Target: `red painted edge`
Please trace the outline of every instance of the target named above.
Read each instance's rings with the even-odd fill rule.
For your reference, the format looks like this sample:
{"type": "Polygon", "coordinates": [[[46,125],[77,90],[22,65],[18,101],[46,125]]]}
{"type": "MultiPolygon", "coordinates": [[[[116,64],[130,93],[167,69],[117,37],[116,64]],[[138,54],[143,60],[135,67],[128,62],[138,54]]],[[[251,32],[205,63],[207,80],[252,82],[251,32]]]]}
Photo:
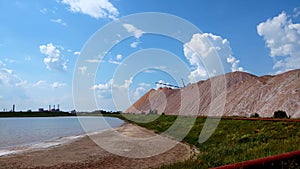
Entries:
{"type": "Polygon", "coordinates": [[[260,168],[267,165],[270,165],[275,162],[289,160],[300,160],[300,150],[292,152],[267,157],[251,160],[227,165],[216,167],[213,169],[227,169],[250,168],[254,168],[258,167],[260,168]]]}

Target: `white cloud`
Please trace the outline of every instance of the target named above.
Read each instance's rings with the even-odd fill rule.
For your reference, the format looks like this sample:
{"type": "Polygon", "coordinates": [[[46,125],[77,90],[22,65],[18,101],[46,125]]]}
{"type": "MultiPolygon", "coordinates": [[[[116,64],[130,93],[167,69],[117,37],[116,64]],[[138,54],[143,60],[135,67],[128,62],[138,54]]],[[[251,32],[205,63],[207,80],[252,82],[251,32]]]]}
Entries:
{"type": "Polygon", "coordinates": [[[10,87],[14,86],[18,83],[22,82],[22,80],[15,75],[13,71],[13,70],[6,68],[6,66],[1,60],[0,63],[0,82],[1,86],[5,86],[10,87]]]}
{"type": "Polygon", "coordinates": [[[134,42],[129,45],[133,48],[136,48],[138,46],[139,42],[134,42]]]}
{"type": "Polygon", "coordinates": [[[43,14],[51,13],[54,14],[56,13],[57,8],[52,9],[42,8],[41,10],[40,8],[40,12],[43,14]]]}
{"type": "Polygon", "coordinates": [[[103,61],[99,59],[88,59],[84,61],[87,61],[85,62],[92,63],[99,63],[103,61]]]}
{"type": "Polygon", "coordinates": [[[133,98],[134,100],[138,100],[148,89],[151,85],[146,83],[139,83],[137,88],[134,90],[133,94],[133,98]]]}
{"type": "Polygon", "coordinates": [[[119,53],[116,57],[117,60],[122,60],[123,56],[120,54],[119,53]]]}
{"type": "Polygon", "coordinates": [[[147,90],[143,87],[141,86],[139,87],[137,87],[134,92],[133,95],[134,100],[137,100],[141,97],[142,93],[143,93],[147,90]]]}
{"type": "MultiPolygon", "coordinates": [[[[218,57],[222,63],[225,69],[225,72],[232,71],[243,71],[243,68],[238,66],[239,60],[234,57],[228,40],[224,39],[220,36],[214,35],[210,33],[205,33],[201,34],[199,33],[193,35],[192,39],[188,42],[184,44],[184,54],[187,59],[193,67],[193,69],[189,76],[190,82],[196,82],[208,78],[208,74],[202,62],[203,59],[215,58],[218,57]],[[226,70],[228,66],[230,70],[226,70]]],[[[210,72],[210,75],[214,75],[214,72],[210,72]]],[[[206,67],[210,65],[205,65],[206,67]]]]}
{"type": "Polygon", "coordinates": [[[39,81],[33,84],[32,83],[32,87],[41,88],[51,88],[55,89],[60,88],[66,86],[66,85],[65,83],[55,82],[51,83],[47,83],[47,81],[43,80],[39,80],[39,81]]]}
{"type": "Polygon", "coordinates": [[[133,33],[135,37],[135,38],[139,39],[142,35],[144,32],[141,30],[137,28],[133,25],[129,24],[123,24],[123,26],[129,33],[133,33]]]}
{"type": "Polygon", "coordinates": [[[109,91],[107,90],[110,89],[113,83],[113,82],[112,78],[110,81],[104,84],[100,84],[92,86],[91,89],[94,90],[99,90],[105,92],[109,91]]]}
{"type": "Polygon", "coordinates": [[[60,88],[66,86],[66,84],[64,83],[55,82],[51,84],[51,87],[54,88],[60,88]]]}
{"type": "Polygon", "coordinates": [[[48,10],[45,8],[44,8],[40,10],[41,13],[46,14],[48,10]]]}
{"type": "Polygon", "coordinates": [[[15,60],[6,58],[5,61],[6,62],[11,63],[15,63],[17,61],[15,60]]]}
{"type": "Polygon", "coordinates": [[[209,76],[208,75],[205,69],[203,69],[205,68],[201,66],[197,66],[195,70],[191,71],[191,72],[188,77],[190,81],[190,82],[194,83],[192,82],[199,82],[197,81],[205,79],[209,76]]]}
{"type": "Polygon", "coordinates": [[[77,56],[81,54],[79,51],[77,51],[73,53],[75,54],[73,55],[77,55],[77,56]]]}
{"type": "Polygon", "coordinates": [[[294,16],[295,18],[299,16],[300,14],[300,7],[296,7],[298,8],[294,8],[293,12],[294,12],[293,18],[294,16]]]}
{"type": "Polygon", "coordinates": [[[78,68],[82,75],[86,75],[85,74],[87,70],[87,67],[86,66],[82,66],[78,68]]]}
{"type": "Polygon", "coordinates": [[[41,80],[37,82],[32,85],[34,87],[40,87],[38,88],[46,87],[47,83],[45,82],[47,81],[41,80]]]}
{"type": "Polygon", "coordinates": [[[27,81],[22,81],[18,83],[16,83],[17,88],[18,87],[22,87],[23,88],[27,87],[28,83],[27,81]]]}
{"type": "Polygon", "coordinates": [[[270,50],[270,56],[276,60],[275,65],[274,63],[273,69],[279,69],[281,73],[283,71],[287,71],[287,70],[300,68],[300,23],[293,23],[289,16],[284,12],[275,17],[271,18],[266,21],[261,23],[257,26],[257,30],[258,34],[264,38],[266,45],[270,50]]]}
{"type": "Polygon", "coordinates": [[[15,99],[18,98],[25,98],[27,97],[25,93],[24,87],[27,82],[18,77],[14,72],[14,71],[6,67],[6,64],[0,60],[0,78],[1,94],[4,99],[8,102],[10,102],[15,99]]]}
{"type": "Polygon", "coordinates": [[[114,6],[109,0],[63,0],[60,2],[69,5],[71,11],[75,13],[80,13],[85,14],[97,19],[104,18],[116,19],[117,18],[119,14],[118,10],[114,6]]]}
{"type": "Polygon", "coordinates": [[[232,72],[237,71],[244,71],[244,70],[242,67],[238,67],[238,65],[240,61],[234,57],[230,55],[227,59],[227,63],[231,64],[231,70],[232,72]]]}
{"type": "Polygon", "coordinates": [[[42,45],[38,48],[40,48],[40,52],[45,55],[47,56],[44,58],[44,62],[47,68],[47,69],[52,70],[66,71],[67,69],[67,62],[64,58],[60,51],[51,43],[50,43],[46,45],[42,45]]]}
{"type": "Polygon", "coordinates": [[[131,85],[133,81],[133,77],[129,78],[131,79],[125,80],[123,84],[115,84],[113,79],[109,80],[107,83],[103,84],[94,85],[89,89],[95,90],[99,90],[103,92],[108,92],[111,87],[113,87],[119,89],[128,89],[130,85],[131,85]]]}
{"type": "Polygon", "coordinates": [[[109,60],[108,61],[108,62],[113,64],[120,65],[123,63],[121,62],[119,62],[111,59],[109,60]]]}
{"type": "Polygon", "coordinates": [[[63,20],[59,18],[60,19],[52,19],[50,20],[51,22],[59,24],[63,26],[67,26],[67,23],[63,21],[63,20]]]}

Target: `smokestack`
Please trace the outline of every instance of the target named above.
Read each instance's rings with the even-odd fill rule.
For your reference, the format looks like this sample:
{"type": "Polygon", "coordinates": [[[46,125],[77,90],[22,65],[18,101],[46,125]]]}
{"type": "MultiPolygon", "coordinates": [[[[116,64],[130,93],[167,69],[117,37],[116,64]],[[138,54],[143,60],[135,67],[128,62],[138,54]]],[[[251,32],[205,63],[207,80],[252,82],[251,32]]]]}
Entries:
{"type": "Polygon", "coordinates": [[[15,105],[13,104],[12,112],[15,112],[15,105]]]}
{"type": "Polygon", "coordinates": [[[57,106],[58,112],[60,108],[59,107],[60,105],[58,104],[57,106]]]}
{"type": "Polygon", "coordinates": [[[49,105],[49,111],[51,111],[51,105],[49,105]]]}
{"type": "Polygon", "coordinates": [[[53,109],[55,110],[55,105],[53,105],[53,109]]]}

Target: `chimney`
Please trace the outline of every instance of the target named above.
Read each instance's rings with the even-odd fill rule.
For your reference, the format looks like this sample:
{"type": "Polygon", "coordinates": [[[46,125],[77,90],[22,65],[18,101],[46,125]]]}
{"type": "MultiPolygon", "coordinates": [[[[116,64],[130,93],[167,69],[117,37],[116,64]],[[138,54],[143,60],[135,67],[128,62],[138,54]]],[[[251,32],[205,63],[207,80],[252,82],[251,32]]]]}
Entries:
{"type": "Polygon", "coordinates": [[[49,105],[49,111],[51,111],[51,105],[49,105]]]}
{"type": "Polygon", "coordinates": [[[13,104],[12,112],[15,112],[15,104],[13,104]]]}
{"type": "Polygon", "coordinates": [[[57,108],[58,112],[60,108],[59,107],[60,105],[58,103],[57,108]]]}

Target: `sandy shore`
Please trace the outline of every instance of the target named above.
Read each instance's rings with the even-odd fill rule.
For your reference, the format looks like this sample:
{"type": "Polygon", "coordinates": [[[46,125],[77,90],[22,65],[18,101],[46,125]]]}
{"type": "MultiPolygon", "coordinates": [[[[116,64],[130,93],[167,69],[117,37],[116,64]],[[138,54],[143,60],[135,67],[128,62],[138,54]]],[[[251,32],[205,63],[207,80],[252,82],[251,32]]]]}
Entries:
{"type": "MultiPolygon", "coordinates": [[[[90,137],[86,136],[85,137],[63,145],[41,150],[19,154],[4,156],[0,156],[0,168],[59,168],[63,169],[72,168],[96,168],[116,168],[120,169],[131,168],[155,168],[165,164],[169,164],[178,161],[183,161],[190,158],[194,153],[188,145],[179,142],[175,147],[161,154],[145,158],[131,158],[113,154],[105,150],[93,142],[90,137]]],[[[94,135],[92,139],[105,140],[107,145],[107,140],[115,140],[110,143],[112,147],[118,147],[120,142],[115,137],[113,133],[116,131],[124,136],[132,138],[140,138],[158,136],[153,132],[132,124],[125,124],[118,128],[94,135]]],[[[138,146],[132,146],[132,151],[122,148],[125,151],[129,151],[127,154],[145,151],[138,146]]],[[[164,143],[173,143],[175,141],[164,137],[164,143]]]]}

